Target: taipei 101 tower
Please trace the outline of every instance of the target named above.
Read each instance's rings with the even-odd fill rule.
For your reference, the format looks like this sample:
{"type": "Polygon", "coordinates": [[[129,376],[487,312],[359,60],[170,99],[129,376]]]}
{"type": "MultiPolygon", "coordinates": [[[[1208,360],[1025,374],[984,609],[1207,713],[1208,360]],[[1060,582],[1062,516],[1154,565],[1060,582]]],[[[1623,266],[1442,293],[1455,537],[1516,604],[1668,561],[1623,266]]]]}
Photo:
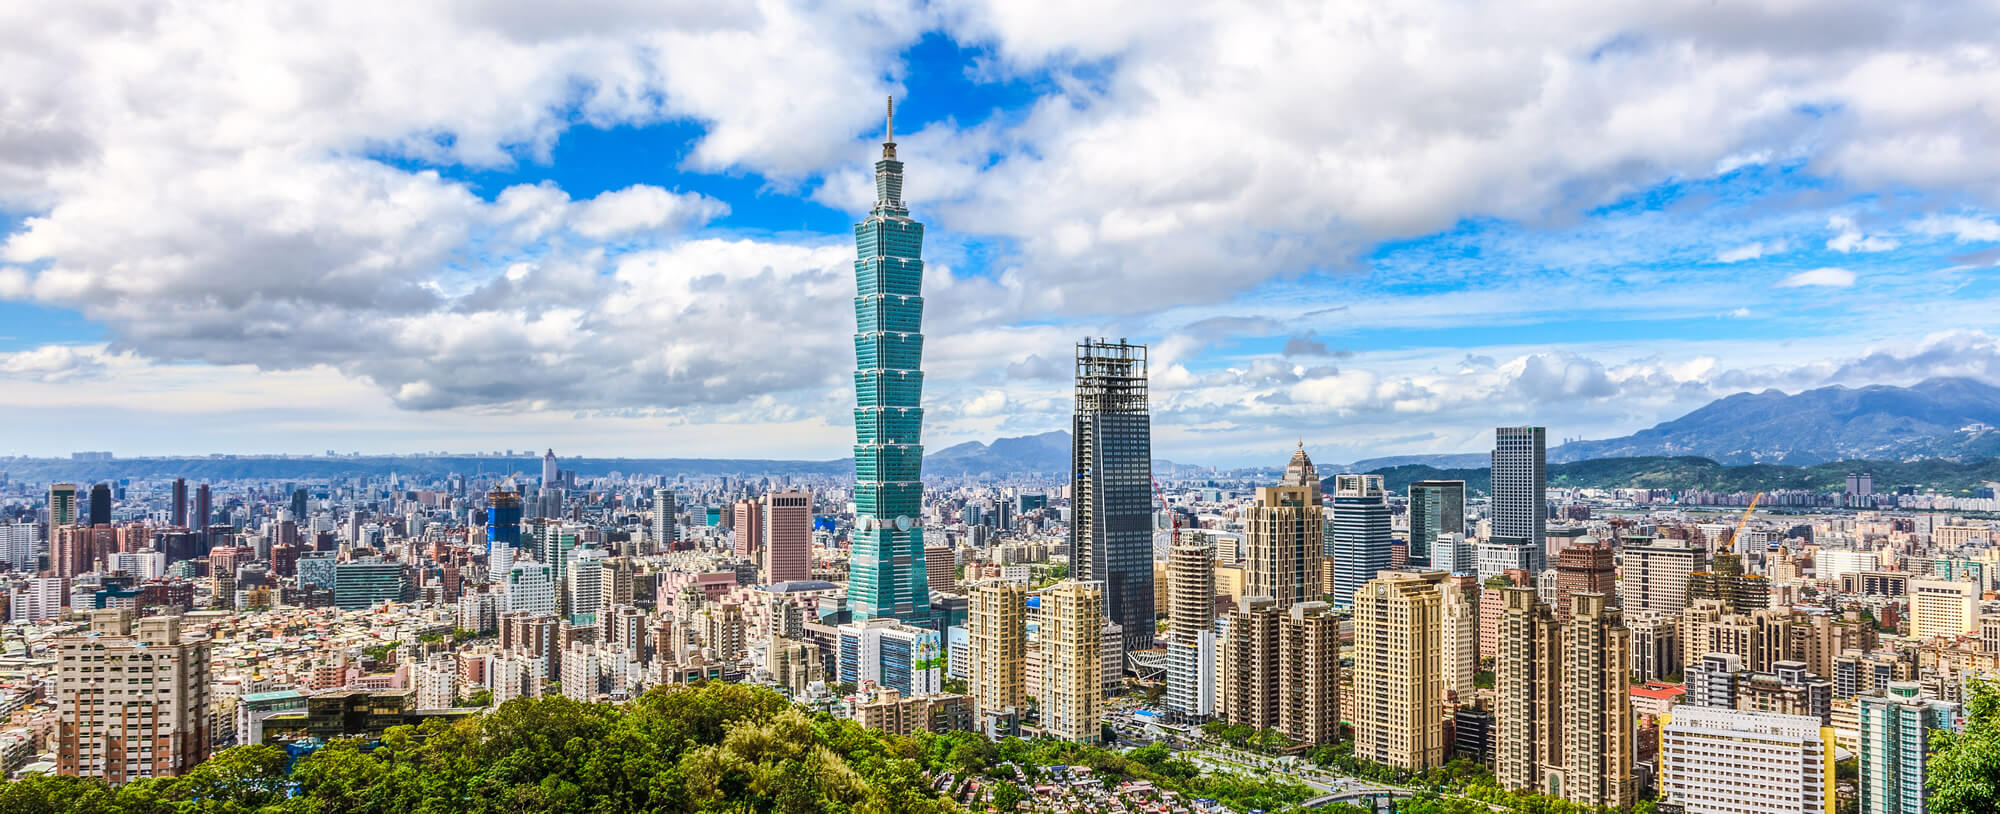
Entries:
{"type": "Polygon", "coordinates": [[[929,626],[931,616],[922,531],[921,433],[922,349],[922,224],[911,219],[902,199],[903,163],[897,160],[891,97],[882,156],[874,165],[877,201],[867,217],[856,225],[856,408],[855,479],[856,523],[853,535],[847,596],[856,620],[889,616],[917,626],[929,626]]]}

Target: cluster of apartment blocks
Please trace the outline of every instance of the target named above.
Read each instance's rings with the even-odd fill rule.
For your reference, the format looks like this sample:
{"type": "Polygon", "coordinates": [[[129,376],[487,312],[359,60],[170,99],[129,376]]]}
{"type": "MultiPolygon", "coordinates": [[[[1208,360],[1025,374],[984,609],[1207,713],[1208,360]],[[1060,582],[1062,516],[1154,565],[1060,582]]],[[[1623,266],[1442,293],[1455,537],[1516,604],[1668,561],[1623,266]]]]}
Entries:
{"type": "MultiPolygon", "coordinates": [[[[1335,477],[1331,482],[1354,499],[1348,512],[1337,494],[1323,517],[1318,492],[1293,479],[1297,458],[1281,485],[1259,489],[1227,551],[1207,549],[1201,532],[1184,535],[1160,566],[1161,606],[1173,619],[1167,639],[1167,713],[1181,720],[1221,719],[1284,732],[1297,743],[1327,743],[1339,730],[1317,724],[1317,698],[1354,727],[1356,756],[1413,770],[1438,765],[1453,752],[1486,760],[1509,785],[1593,805],[1629,804],[1647,783],[1691,811],[1724,810],[1723,798],[1789,801],[1772,810],[1831,811],[1830,752],[1837,745],[1863,757],[1863,811],[1906,811],[1910,793],[1891,798],[1887,788],[1921,788],[1923,733],[1910,736],[1907,726],[1950,727],[1965,676],[2000,672],[2000,624],[1982,625],[1977,604],[1994,559],[1985,527],[1941,524],[1932,531],[1983,551],[1958,556],[1949,545],[1904,558],[1907,571],[1874,571],[1860,590],[1851,577],[1807,579],[1813,547],[1778,543],[1783,533],[1750,528],[1738,542],[1729,523],[1674,528],[1598,541],[1575,529],[1546,529],[1529,550],[1546,552],[1549,568],[1529,569],[1537,555],[1440,529],[1434,518],[1466,519],[1463,507],[1438,498],[1463,493],[1462,484],[1413,484],[1409,500],[1411,534],[1436,531],[1427,560],[1449,567],[1430,571],[1407,543],[1388,544],[1372,534],[1365,476],[1335,477]],[[1718,761],[1689,754],[1776,732],[1794,740],[1794,773],[1741,786],[1718,761]],[[1351,667],[1313,671],[1312,622],[1322,611],[1321,594],[1351,602],[1351,667]],[[1395,562],[1360,581],[1341,573],[1351,534],[1395,562]],[[1890,708],[1907,724],[1897,751],[1871,715],[1890,708]],[[1813,607],[1806,589],[1843,593],[1841,613],[1813,607]],[[1483,658],[1497,673],[1493,688],[1474,690],[1472,677],[1483,658]],[[1323,549],[1303,545],[1316,523],[1325,536],[1323,549]],[[1902,616],[1902,637],[1880,635],[1902,616]],[[1790,790],[1774,799],[1764,787],[1776,783],[1790,790]]],[[[1348,558],[1373,568],[1373,554],[1348,558]]]]}

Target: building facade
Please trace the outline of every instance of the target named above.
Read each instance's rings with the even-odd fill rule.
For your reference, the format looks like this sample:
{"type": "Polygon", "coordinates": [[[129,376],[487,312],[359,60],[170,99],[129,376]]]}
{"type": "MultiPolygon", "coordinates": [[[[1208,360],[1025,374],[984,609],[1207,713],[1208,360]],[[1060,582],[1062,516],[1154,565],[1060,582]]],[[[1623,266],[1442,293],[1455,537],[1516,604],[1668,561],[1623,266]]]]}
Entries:
{"type": "Polygon", "coordinates": [[[1320,597],[1319,566],[1323,536],[1324,511],[1320,498],[1320,486],[1302,447],[1294,456],[1293,466],[1296,471],[1303,459],[1303,483],[1257,488],[1255,501],[1245,517],[1245,596],[1269,596],[1282,608],[1320,597]]]}
{"type": "Polygon", "coordinates": [[[1412,483],[1409,487],[1409,539],[1407,543],[1407,557],[1410,562],[1429,563],[1436,569],[1436,560],[1430,553],[1440,534],[1464,534],[1466,530],[1464,521],[1465,485],[1463,481],[1427,480],[1412,483]]]}
{"type": "Polygon", "coordinates": [[[856,524],[853,533],[847,596],[855,619],[890,617],[915,625],[930,624],[930,601],[922,532],[922,330],[923,224],[911,219],[902,199],[903,165],[896,157],[892,106],[881,158],[874,164],[876,202],[868,217],[856,226],[856,400],[855,486],[856,524]]]}
{"type": "MultiPolygon", "coordinates": [[[[996,579],[983,581],[972,586],[969,599],[967,684],[978,716],[982,722],[993,717],[1003,720],[1024,711],[1026,702],[1026,602],[1028,593],[1026,583],[1015,580],[996,579]]],[[[1005,733],[988,733],[996,737],[1005,733]]]]}
{"type": "Polygon", "coordinates": [[[766,497],[764,527],[765,541],[763,547],[764,577],[767,584],[811,579],[812,551],[812,495],[809,491],[795,489],[775,492],[766,497]]]}
{"type": "Polygon", "coordinates": [[[126,610],[102,610],[91,613],[89,633],[57,639],[57,770],[64,775],[99,777],[114,785],[142,777],[164,777],[184,774],[209,756],[211,743],[210,652],[207,641],[182,641],[179,617],[159,616],[133,621],[126,610]]]}
{"type": "Polygon", "coordinates": [[[1725,708],[1677,706],[1659,735],[1660,802],[1680,805],[1687,814],[1742,814],[1749,811],[1770,814],[1833,814],[1835,805],[1833,736],[1817,719],[1801,716],[1739,711],[1725,708]]]}
{"type": "Polygon", "coordinates": [[[1447,575],[1440,572],[1385,572],[1363,585],[1356,594],[1353,613],[1355,656],[1353,680],[1355,707],[1346,714],[1355,729],[1354,755],[1369,761],[1419,771],[1441,765],[1445,759],[1442,726],[1443,683],[1440,659],[1442,584],[1447,575]]]}
{"type": "Polygon", "coordinates": [[[1095,744],[1101,740],[1101,716],[1103,693],[1103,643],[1101,634],[1105,619],[1106,590],[1100,581],[1068,580],[1045,589],[1041,596],[1040,636],[1043,656],[1042,690],[1039,696],[1043,734],[1062,740],[1095,744]]]}
{"type": "Polygon", "coordinates": [[[1152,648],[1156,616],[1153,580],[1153,502],[1146,346],[1088,339],[1076,345],[1076,400],[1073,425],[1071,569],[1082,580],[1102,582],[1108,618],[1124,630],[1126,651],[1152,648]]]}
{"type": "Polygon", "coordinates": [[[1543,569],[1546,519],[1546,430],[1542,427],[1496,427],[1496,441],[1491,460],[1491,502],[1493,541],[1531,548],[1528,570],[1537,574],[1543,569]]]}
{"type": "Polygon", "coordinates": [[[1336,607],[1351,607],[1355,599],[1355,592],[1392,564],[1391,510],[1388,505],[1381,475],[1339,474],[1334,479],[1332,532],[1328,535],[1330,545],[1324,554],[1333,560],[1334,582],[1329,592],[1336,607]]]}

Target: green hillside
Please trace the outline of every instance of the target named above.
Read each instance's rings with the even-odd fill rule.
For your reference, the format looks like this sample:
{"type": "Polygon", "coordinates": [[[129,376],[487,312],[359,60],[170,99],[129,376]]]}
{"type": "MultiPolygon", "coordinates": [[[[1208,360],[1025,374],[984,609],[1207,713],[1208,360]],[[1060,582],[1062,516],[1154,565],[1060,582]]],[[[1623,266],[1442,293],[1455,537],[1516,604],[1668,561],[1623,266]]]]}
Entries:
{"type": "MultiPolygon", "coordinates": [[[[1843,461],[1803,467],[1765,464],[1727,466],[1706,458],[1687,456],[1603,458],[1548,466],[1549,486],[1577,488],[1638,488],[1742,492],[1806,489],[1817,491],[1840,491],[1849,472],[1869,472],[1879,493],[1904,485],[1915,486],[1920,493],[1934,490],[1940,494],[1969,495],[1976,486],[2000,480],[2000,457],[1963,462],[1934,459],[1914,461],[1843,461]]],[[[1488,468],[1444,469],[1423,465],[1404,465],[1373,470],[1384,477],[1387,490],[1404,493],[1411,482],[1430,479],[1463,480],[1471,491],[1490,491],[1488,468]]]]}

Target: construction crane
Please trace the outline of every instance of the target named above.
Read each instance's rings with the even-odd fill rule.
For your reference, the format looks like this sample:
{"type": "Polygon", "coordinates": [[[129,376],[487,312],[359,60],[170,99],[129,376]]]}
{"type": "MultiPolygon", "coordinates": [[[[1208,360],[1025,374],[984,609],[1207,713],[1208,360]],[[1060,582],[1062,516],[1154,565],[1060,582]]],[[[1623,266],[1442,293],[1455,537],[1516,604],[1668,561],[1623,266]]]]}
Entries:
{"type": "Polygon", "coordinates": [[[1149,472],[1149,477],[1156,497],[1163,509],[1170,517],[1171,527],[1170,546],[1179,544],[1179,536],[1180,522],[1178,513],[1174,512],[1164,497],[1163,492],[1156,478],[1152,477],[1149,472]]]}
{"type": "Polygon", "coordinates": [[[1758,503],[1765,494],[1759,491],[1753,497],[1748,506],[1741,516],[1732,533],[1730,543],[1732,548],[1741,548],[1741,537],[1758,503]]]}

